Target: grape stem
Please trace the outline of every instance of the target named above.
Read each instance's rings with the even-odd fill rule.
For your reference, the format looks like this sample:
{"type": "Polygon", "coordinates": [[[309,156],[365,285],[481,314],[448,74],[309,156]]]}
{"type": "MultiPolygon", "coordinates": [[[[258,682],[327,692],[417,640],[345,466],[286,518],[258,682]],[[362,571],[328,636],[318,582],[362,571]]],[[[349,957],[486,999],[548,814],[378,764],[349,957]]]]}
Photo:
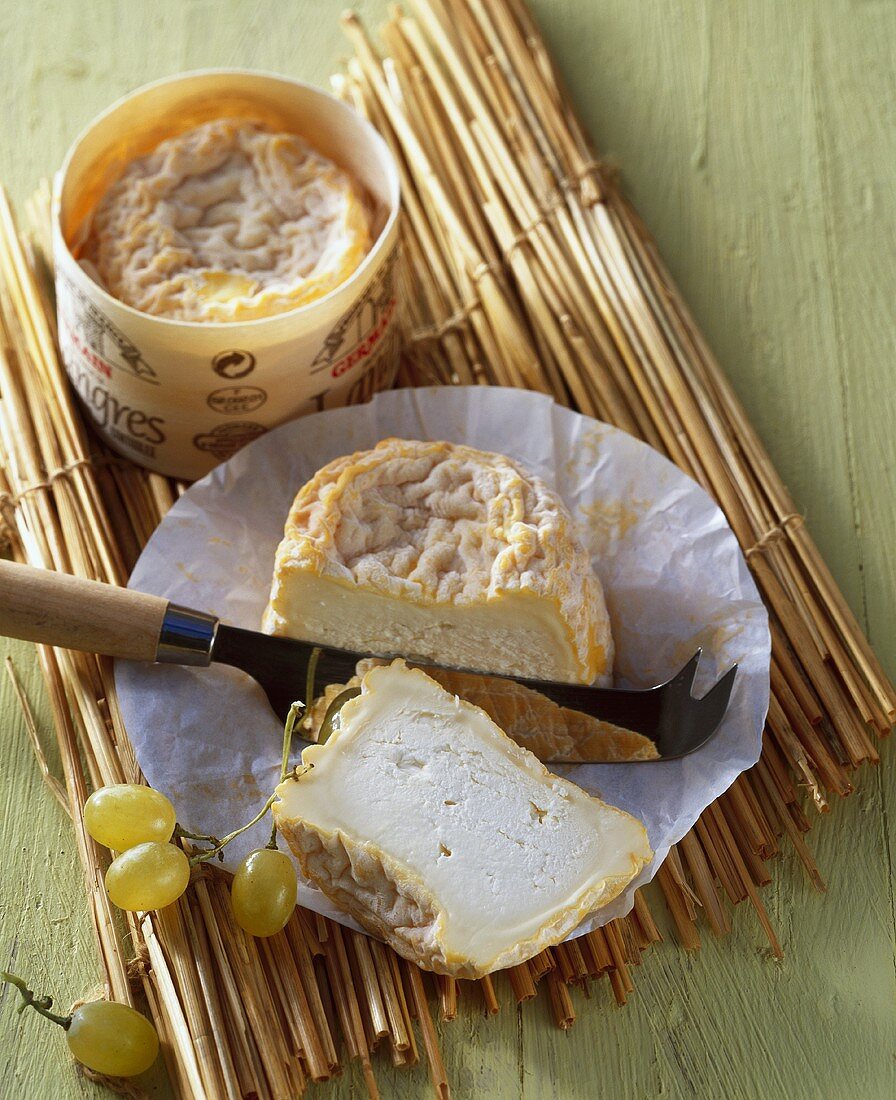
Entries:
{"type": "Polygon", "coordinates": [[[195,833],[184,828],[179,824],[175,824],[174,837],[180,839],[199,840],[208,842],[214,845],[220,845],[220,840],[217,836],[210,834],[195,833]]]}
{"type": "MultiPolygon", "coordinates": [[[[310,714],[314,699],[316,670],[321,651],[321,647],[314,647],[310,655],[306,673],[305,708],[305,713],[310,714]]],[[[285,743],[282,759],[281,776],[281,782],[285,780],[288,768],[288,747],[285,743]]],[[[289,724],[289,715],[286,723],[289,724]]]]}
{"type": "Polygon", "coordinates": [[[219,855],[230,842],[262,820],[269,810],[276,798],[276,794],[272,794],[266,802],[260,812],[252,819],[244,825],[221,838],[214,847],[194,853],[189,860],[192,867],[219,855]]]}
{"type": "MultiPolygon", "coordinates": [[[[286,779],[289,769],[289,755],[293,735],[296,727],[303,717],[310,712],[311,702],[313,698],[315,671],[320,651],[316,646],[312,651],[309,661],[306,688],[306,698],[309,702],[304,704],[300,701],[296,701],[291,704],[284,727],[284,733],[281,758],[280,783],[286,779]]],[[[276,823],[273,821],[267,848],[274,850],[278,849],[276,823]]]]}
{"type": "MultiPolygon", "coordinates": [[[[291,704],[284,726],[281,760],[280,782],[284,782],[289,770],[289,757],[293,735],[298,723],[310,709],[310,701],[313,700],[316,669],[321,650],[316,646],[311,653],[308,664],[306,682],[306,703],[297,700],[291,704]]],[[[190,858],[190,865],[194,866],[219,856],[227,845],[234,839],[261,821],[270,809],[276,799],[276,793],[273,793],[258,814],[246,824],[219,839],[211,835],[192,833],[177,826],[177,835],[181,838],[212,841],[212,847],[194,853],[190,858]]],[[[266,848],[277,850],[277,830],[274,822],[269,841],[266,848]]]]}
{"type": "Polygon", "coordinates": [[[53,1001],[51,997],[47,996],[39,998],[35,996],[34,992],[28,988],[26,982],[19,977],[3,970],[0,974],[0,980],[16,987],[21,995],[22,1001],[18,1009],[20,1013],[29,1007],[35,1009],[38,1013],[67,1030],[71,1025],[72,1017],[59,1015],[50,1011],[53,1001]]]}

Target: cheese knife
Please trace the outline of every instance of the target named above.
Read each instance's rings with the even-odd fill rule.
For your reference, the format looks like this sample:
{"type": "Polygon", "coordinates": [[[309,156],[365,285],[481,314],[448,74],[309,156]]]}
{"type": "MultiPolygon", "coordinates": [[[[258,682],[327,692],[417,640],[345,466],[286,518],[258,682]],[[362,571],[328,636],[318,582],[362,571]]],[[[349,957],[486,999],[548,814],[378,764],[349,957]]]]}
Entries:
{"type": "MultiPolygon", "coordinates": [[[[509,676],[449,666],[435,666],[431,659],[414,661],[412,655],[347,651],[329,646],[325,640],[314,642],[274,636],[225,624],[213,615],[174,604],[162,597],[12,562],[0,561],[0,635],[128,660],[205,667],[215,662],[240,669],[260,684],[276,714],[284,721],[292,702],[304,693],[309,663],[315,649],[319,650],[314,678],[320,692],[327,684],[346,684],[361,659],[405,657],[421,667],[441,667],[473,677],[498,676],[534,690],[560,706],[641,734],[655,742],[659,760],[675,759],[697,750],[715,734],[727,709],[738,667],[734,664],[700,700],[692,697],[691,690],[700,658],[700,650],[667,682],[645,690],[606,688],[509,676]]],[[[582,763],[588,760],[565,758],[544,763],[582,763]]],[[[652,759],[618,763],[652,763],[652,759]]]]}

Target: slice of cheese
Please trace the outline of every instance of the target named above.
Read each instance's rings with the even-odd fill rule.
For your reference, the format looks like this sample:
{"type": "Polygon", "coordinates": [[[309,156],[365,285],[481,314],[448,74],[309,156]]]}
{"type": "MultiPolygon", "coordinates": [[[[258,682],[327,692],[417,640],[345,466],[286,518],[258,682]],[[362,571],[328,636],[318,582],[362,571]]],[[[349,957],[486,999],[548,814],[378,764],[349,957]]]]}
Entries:
{"type": "Polygon", "coordinates": [[[162,142],[153,152],[130,163],[99,203],[81,257],[84,268],[116,298],[144,312],[179,320],[207,322],[245,321],[271,316],[320,298],[349,277],[359,265],[371,246],[369,217],[358,187],[345,172],[294,134],[273,133],[249,120],[223,118],[206,123],[162,142]]]}
{"type": "Polygon", "coordinates": [[[373,449],[338,459],[325,466],[296,496],[276,558],[272,591],[263,626],[268,632],[384,655],[397,655],[472,669],[574,682],[609,682],[614,648],[603,593],[588,556],[574,537],[572,519],[558,495],[504,456],[450,443],[387,439],[373,449]]]}
{"type": "Polygon", "coordinates": [[[297,773],[278,787],[274,818],[306,874],[336,904],[408,959],[437,972],[472,978],[519,963],[565,938],[589,913],[616,897],[653,855],[642,823],[545,770],[533,754],[511,741],[482,710],[455,697],[422,672],[397,661],[368,671],[362,682],[362,694],[344,705],[328,742],[305,750],[297,773]]]}

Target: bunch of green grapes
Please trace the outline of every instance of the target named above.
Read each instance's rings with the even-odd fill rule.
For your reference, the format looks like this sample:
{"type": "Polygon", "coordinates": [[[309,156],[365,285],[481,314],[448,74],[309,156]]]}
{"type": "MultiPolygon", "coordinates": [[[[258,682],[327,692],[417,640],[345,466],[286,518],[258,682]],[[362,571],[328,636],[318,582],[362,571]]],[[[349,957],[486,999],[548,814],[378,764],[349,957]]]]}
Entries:
{"type": "MultiPolygon", "coordinates": [[[[193,865],[219,856],[232,840],[262,820],[273,804],[274,794],[252,821],[220,839],[209,835],[188,833],[178,827],[174,807],[162,793],[141,784],[114,784],[97,789],[84,805],[84,825],[92,839],[117,853],[105,875],[106,892],[115,906],[127,911],[159,910],[175,902],[187,890],[193,865]],[[212,846],[196,850],[189,857],[179,842],[181,838],[209,841],[212,846]]],[[[24,1004],[65,1029],[69,1048],[77,1060],[94,1071],[111,1076],[135,1076],[147,1070],[155,1060],[159,1049],[158,1035],[148,1018],[125,1004],[103,1001],[87,1002],[65,1017],[51,1012],[52,998],[35,996],[20,977],[0,971],[0,980],[18,987],[24,1004]]],[[[275,827],[267,846],[250,852],[237,870],[231,888],[232,911],[237,924],[252,936],[267,937],[279,933],[289,920],[297,901],[297,876],[291,859],[278,849],[275,827]]],[[[292,706],[284,731],[281,779],[286,777],[292,732],[305,707],[298,703],[292,706]]],[[[329,709],[323,726],[328,729],[338,708],[329,709]]],[[[315,657],[309,668],[309,699],[313,685],[315,657]]],[[[351,695],[340,696],[339,703],[351,695]]]]}
{"type": "MultiPolygon", "coordinates": [[[[176,815],[172,804],[163,794],[149,787],[129,783],[102,787],[91,795],[84,807],[84,825],[94,840],[119,853],[106,871],[105,884],[109,899],[118,907],[129,912],[161,909],[177,900],[187,888],[192,865],[218,855],[232,839],[261,818],[270,808],[271,799],[254,820],[221,840],[208,836],[214,845],[189,857],[180,845],[171,842],[176,830],[176,815]]],[[[283,929],[296,905],[297,879],[292,860],[277,848],[274,834],[268,847],[254,850],[243,860],[233,880],[231,895],[233,915],[238,925],[254,936],[268,937],[283,929]]]]}
{"type": "MultiPolygon", "coordinates": [[[[84,824],[95,841],[118,853],[106,871],[105,884],[110,901],[127,912],[161,909],[176,901],[187,889],[192,865],[217,857],[232,840],[259,822],[268,813],[276,796],[272,795],[254,819],[221,839],[209,835],[189,833],[178,827],[174,807],[164,795],[150,787],[132,784],[116,784],[97,789],[84,806],[84,824]],[[188,855],[177,841],[181,838],[209,841],[211,846],[188,855]]],[[[231,890],[232,911],[237,924],[252,936],[267,937],[278,933],[288,921],[297,902],[297,876],[291,859],[277,849],[277,834],[274,826],[267,847],[254,850],[243,860],[235,875],[231,890]]],[[[292,736],[298,722],[307,712],[304,704],[298,701],[291,706],[284,728],[280,780],[286,779],[292,736]]],[[[352,688],[342,692],[328,707],[319,732],[319,740],[325,740],[343,704],[360,690],[352,688]]],[[[313,700],[315,671],[320,650],[314,649],[307,670],[306,699],[313,700]]]]}

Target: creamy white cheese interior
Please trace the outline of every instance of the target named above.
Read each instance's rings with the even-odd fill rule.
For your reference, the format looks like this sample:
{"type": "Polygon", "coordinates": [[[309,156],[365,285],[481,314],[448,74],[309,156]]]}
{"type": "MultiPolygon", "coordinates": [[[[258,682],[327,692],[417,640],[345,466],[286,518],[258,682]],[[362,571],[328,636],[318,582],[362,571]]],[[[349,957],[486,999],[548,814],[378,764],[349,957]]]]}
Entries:
{"type": "MultiPolygon", "coordinates": [[[[636,819],[591,797],[576,786],[547,772],[535,757],[509,740],[483,711],[457,699],[424,674],[397,663],[367,673],[363,694],[343,707],[339,727],[326,744],[305,750],[302,762],[313,765],[300,779],[280,785],[277,821],[299,819],[318,832],[340,834],[355,844],[374,844],[399,873],[426,884],[441,911],[438,933],[447,957],[465,958],[485,968],[515,945],[533,937],[562,912],[587,902],[589,910],[599,903],[603,883],[615,894],[620,877],[626,881],[651,857],[644,828],[636,819]]],[[[575,924],[588,910],[573,915],[575,924]]]]}
{"type": "Polygon", "coordinates": [[[400,600],[312,573],[294,570],[279,584],[275,580],[276,612],[268,612],[264,629],[312,641],[324,641],[336,647],[389,656],[396,655],[485,671],[574,682],[580,679],[580,663],[554,605],[533,595],[508,593],[476,604],[424,604],[400,600]]]}

